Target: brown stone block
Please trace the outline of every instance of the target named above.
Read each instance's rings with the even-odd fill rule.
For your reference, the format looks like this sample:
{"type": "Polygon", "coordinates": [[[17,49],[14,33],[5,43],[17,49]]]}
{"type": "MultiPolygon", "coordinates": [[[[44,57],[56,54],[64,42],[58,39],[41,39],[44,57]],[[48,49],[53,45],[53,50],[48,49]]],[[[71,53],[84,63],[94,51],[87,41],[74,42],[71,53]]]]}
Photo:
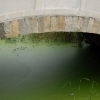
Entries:
{"type": "Polygon", "coordinates": [[[38,17],[38,31],[39,33],[43,33],[44,31],[44,17],[38,17]]]}
{"type": "Polygon", "coordinates": [[[92,29],[92,33],[99,33],[100,27],[100,21],[96,19],[94,19],[93,28],[92,29]]]}
{"type": "Polygon", "coordinates": [[[65,16],[57,16],[58,28],[57,26],[58,31],[65,31],[65,16]]]}
{"type": "Polygon", "coordinates": [[[13,34],[14,36],[18,36],[20,34],[19,29],[19,24],[18,20],[14,20],[13,22],[12,20],[12,26],[13,34]]]}
{"type": "Polygon", "coordinates": [[[44,19],[44,32],[50,32],[51,30],[50,31],[51,25],[50,21],[51,22],[50,20],[50,16],[45,16],[44,19]]]}
{"type": "Polygon", "coordinates": [[[51,32],[57,32],[58,31],[57,28],[57,17],[55,16],[51,16],[51,32]]]}

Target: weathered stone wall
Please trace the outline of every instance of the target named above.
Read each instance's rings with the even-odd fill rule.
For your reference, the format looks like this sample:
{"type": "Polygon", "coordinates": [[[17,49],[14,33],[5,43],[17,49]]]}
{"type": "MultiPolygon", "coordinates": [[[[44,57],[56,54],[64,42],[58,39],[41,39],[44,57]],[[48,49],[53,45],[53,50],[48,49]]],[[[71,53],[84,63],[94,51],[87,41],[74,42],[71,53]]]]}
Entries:
{"type": "Polygon", "coordinates": [[[5,21],[0,23],[0,37],[2,38],[20,36],[18,35],[23,35],[31,33],[38,33],[55,32],[82,32],[93,33],[100,34],[100,20],[98,19],[88,17],[74,16],[62,16],[64,15],[60,16],[59,15],[55,16],[36,16],[24,17],[11,20],[5,21]]]}

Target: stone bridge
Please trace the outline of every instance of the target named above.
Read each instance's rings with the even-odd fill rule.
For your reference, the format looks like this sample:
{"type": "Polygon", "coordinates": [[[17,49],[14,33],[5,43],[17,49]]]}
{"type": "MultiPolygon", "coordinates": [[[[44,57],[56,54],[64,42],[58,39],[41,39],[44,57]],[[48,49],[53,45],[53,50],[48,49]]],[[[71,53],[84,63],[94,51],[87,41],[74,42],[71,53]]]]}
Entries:
{"type": "Polygon", "coordinates": [[[100,0],[0,0],[0,37],[3,38],[10,37],[27,34],[32,33],[37,33],[54,32],[76,32],[93,33],[100,34],[100,0]]]}

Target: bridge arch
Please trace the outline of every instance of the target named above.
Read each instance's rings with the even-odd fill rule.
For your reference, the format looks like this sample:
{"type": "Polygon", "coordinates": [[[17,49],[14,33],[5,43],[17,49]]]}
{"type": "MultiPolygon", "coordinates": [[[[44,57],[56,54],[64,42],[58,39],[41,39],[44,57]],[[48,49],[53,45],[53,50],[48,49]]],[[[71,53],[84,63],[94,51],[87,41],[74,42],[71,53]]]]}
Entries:
{"type": "Polygon", "coordinates": [[[74,0],[74,3],[73,0],[64,0],[60,1],[56,0],[29,0],[26,2],[23,0],[11,0],[3,1],[1,0],[0,3],[1,6],[0,7],[2,9],[0,12],[0,37],[3,38],[10,37],[27,34],[32,33],[37,33],[56,32],[78,32],[91,33],[100,34],[100,7],[99,9],[100,1],[98,0],[78,0],[74,0]]]}

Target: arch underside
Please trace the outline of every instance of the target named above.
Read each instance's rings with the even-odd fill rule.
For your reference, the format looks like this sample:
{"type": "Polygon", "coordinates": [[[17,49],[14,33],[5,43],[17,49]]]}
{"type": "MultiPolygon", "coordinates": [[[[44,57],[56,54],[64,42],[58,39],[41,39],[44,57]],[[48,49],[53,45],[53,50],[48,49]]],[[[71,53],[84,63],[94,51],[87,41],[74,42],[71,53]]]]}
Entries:
{"type": "Polygon", "coordinates": [[[0,37],[1,39],[6,38],[13,37],[21,35],[25,35],[31,33],[39,33],[56,32],[78,32],[89,33],[100,34],[100,20],[95,18],[90,17],[74,16],[56,15],[52,15],[54,16],[30,16],[18,18],[13,19],[9,20],[5,20],[5,21],[0,23],[0,37]]]}

